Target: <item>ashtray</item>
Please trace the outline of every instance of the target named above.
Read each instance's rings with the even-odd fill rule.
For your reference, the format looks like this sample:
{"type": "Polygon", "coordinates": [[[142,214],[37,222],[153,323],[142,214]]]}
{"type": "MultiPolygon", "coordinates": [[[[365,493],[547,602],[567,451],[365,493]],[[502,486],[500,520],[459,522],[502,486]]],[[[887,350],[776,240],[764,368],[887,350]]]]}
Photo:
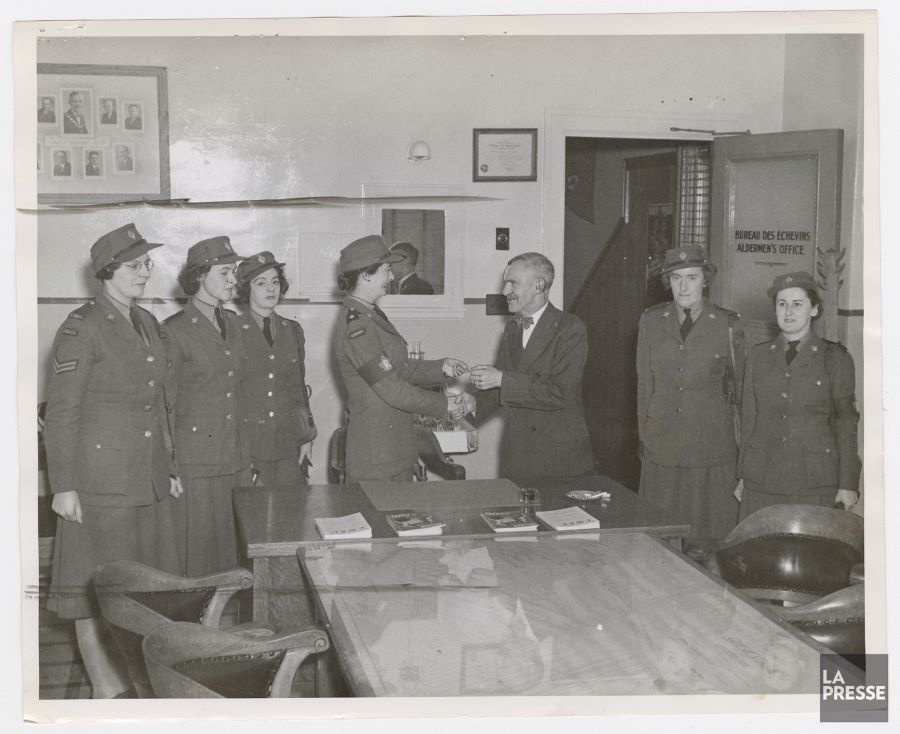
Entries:
{"type": "Polygon", "coordinates": [[[601,499],[608,499],[611,497],[610,492],[589,490],[571,490],[565,494],[569,498],[581,501],[601,499]]]}

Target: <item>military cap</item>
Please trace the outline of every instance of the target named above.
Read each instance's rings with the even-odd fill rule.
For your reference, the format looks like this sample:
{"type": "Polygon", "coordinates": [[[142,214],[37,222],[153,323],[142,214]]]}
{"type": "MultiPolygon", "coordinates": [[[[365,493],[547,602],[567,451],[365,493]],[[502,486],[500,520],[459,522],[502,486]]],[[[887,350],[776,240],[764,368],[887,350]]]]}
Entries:
{"type": "Polygon", "coordinates": [[[685,268],[698,267],[706,269],[713,276],[716,272],[716,267],[712,263],[705,249],[696,245],[688,245],[682,247],[667,249],[664,255],[664,260],[657,273],[661,275],[685,268]]]}
{"type": "Polygon", "coordinates": [[[340,251],[340,272],[345,273],[365,268],[377,264],[399,262],[405,259],[403,255],[391,253],[380,235],[370,235],[353,241],[340,251]]]}
{"type": "Polygon", "coordinates": [[[238,267],[236,275],[238,282],[244,284],[248,282],[257,275],[269,269],[273,268],[284,267],[284,263],[277,262],[271,252],[267,251],[263,251],[249,257],[242,262],[238,267]]]}
{"type": "Polygon", "coordinates": [[[213,265],[234,263],[245,258],[235,253],[231,246],[229,236],[217,236],[197,242],[187,251],[187,265],[213,265]]]}
{"type": "Polygon", "coordinates": [[[150,250],[163,245],[159,243],[151,243],[146,241],[136,228],[134,224],[130,223],[116,229],[102,236],[92,246],[90,252],[93,272],[98,273],[108,265],[114,262],[127,262],[136,259],[150,250]]]}
{"type": "Polygon", "coordinates": [[[807,271],[797,271],[799,272],[786,273],[776,276],[771,286],[767,291],[767,295],[771,298],[775,297],[779,291],[786,289],[795,287],[812,290],[818,295],[819,291],[819,287],[814,278],[807,271]]]}

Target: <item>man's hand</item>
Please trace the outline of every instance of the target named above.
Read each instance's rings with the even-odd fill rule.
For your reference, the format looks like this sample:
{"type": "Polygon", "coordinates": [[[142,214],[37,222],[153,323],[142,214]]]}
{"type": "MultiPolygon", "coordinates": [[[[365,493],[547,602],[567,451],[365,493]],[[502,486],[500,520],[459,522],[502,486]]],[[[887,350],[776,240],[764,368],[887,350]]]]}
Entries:
{"type": "Polygon", "coordinates": [[[79,497],[77,491],[73,490],[54,494],[52,502],[52,507],[53,511],[66,521],[73,522],[82,523],[82,510],[79,497]]]}
{"type": "Polygon", "coordinates": [[[442,371],[444,376],[452,378],[458,377],[468,371],[469,369],[467,364],[461,360],[447,356],[443,361],[442,371]]]}
{"type": "Polygon", "coordinates": [[[849,510],[858,502],[859,496],[859,492],[852,490],[838,489],[834,499],[834,506],[839,509],[849,510]]]}
{"type": "Polygon", "coordinates": [[[471,368],[471,381],[477,389],[484,390],[501,387],[502,377],[502,371],[490,365],[479,365],[471,368]]]}
{"type": "Polygon", "coordinates": [[[183,487],[180,478],[174,476],[170,476],[170,487],[169,494],[174,498],[179,498],[183,493],[183,487]]]}

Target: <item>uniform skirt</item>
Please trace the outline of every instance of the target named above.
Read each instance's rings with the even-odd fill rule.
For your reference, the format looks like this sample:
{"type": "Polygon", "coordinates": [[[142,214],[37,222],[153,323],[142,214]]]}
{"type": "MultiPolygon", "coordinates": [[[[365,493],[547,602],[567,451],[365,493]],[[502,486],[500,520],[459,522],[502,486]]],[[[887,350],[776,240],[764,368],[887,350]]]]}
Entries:
{"type": "Polygon", "coordinates": [[[184,574],[183,561],[177,529],[177,515],[181,501],[167,496],[161,501],[148,506],[130,507],[107,507],[82,504],[83,522],[79,524],[58,518],[52,569],[52,577],[47,604],[49,610],[66,619],[80,619],[100,615],[91,584],[93,571],[99,563],[112,560],[132,560],[177,575],[184,574]]]}
{"type": "Polygon", "coordinates": [[[707,541],[721,539],[736,525],[739,506],[733,495],[737,482],[734,461],[707,467],[675,467],[659,465],[645,458],[642,465],[639,493],[649,502],[663,509],[673,520],[680,519],[691,524],[691,541],[707,541]]]}
{"type": "Polygon", "coordinates": [[[236,527],[232,503],[232,489],[239,486],[251,486],[249,469],[237,473],[213,477],[183,477],[184,495],[184,513],[181,524],[183,529],[182,535],[187,576],[202,576],[235,567],[238,562],[238,548],[236,527]]]}

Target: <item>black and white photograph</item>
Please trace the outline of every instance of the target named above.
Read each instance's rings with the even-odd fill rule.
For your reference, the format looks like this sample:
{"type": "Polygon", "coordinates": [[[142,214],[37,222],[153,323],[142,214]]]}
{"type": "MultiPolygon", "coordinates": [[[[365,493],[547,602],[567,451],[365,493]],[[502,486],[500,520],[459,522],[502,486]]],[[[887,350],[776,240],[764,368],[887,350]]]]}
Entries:
{"type": "Polygon", "coordinates": [[[62,120],[63,126],[62,132],[63,136],[88,136],[93,135],[94,114],[92,104],[93,93],[91,89],[78,89],[64,88],[60,90],[60,95],[66,105],[62,120]]]}
{"type": "Polygon", "coordinates": [[[143,114],[143,103],[130,101],[123,104],[126,114],[123,125],[125,130],[136,131],[144,131],[143,114]]]}
{"type": "Polygon", "coordinates": [[[115,165],[114,170],[116,174],[133,175],[135,171],[134,152],[134,145],[126,143],[117,143],[114,145],[115,165]]]}
{"type": "Polygon", "coordinates": [[[114,97],[100,97],[98,101],[98,111],[99,125],[102,127],[107,126],[118,127],[118,100],[114,97]]]}
{"type": "Polygon", "coordinates": [[[56,97],[51,95],[38,95],[37,118],[38,125],[55,125],[57,122],[57,106],[56,97]]]}
{"type": "MultiPolygon", "coordinates": [[[[16,24],[20,45],[31,49],[15,74],[32,85],[15,111],[37,140],[38,172],[17,170],[19,219],[19,396],[23,715],[29,722],[284,719],[405,717],[395,702],[435,717],[545,717],[544,730],[582,715],[615,731],[628,715],[664,726],[707,713],[727,729],[737,722],[819,723],[823,660],[832,658],[874,682],[888,648],[887,518],[881,324],[876,38],[885,38],[875,13],[861,10],[740,15],[527,16],[252,20],[162,26],[146,20],[16,24]],[[434,520],[410,538],[388,521],[399,512],[434,520]],[[41,121],[42,91],[56,88],[57,134],[41,121]],[[517,520],[499,531],[484,518],[491,514],[517,520]]],[[[861,715],[888,716],[878,700],[861,715]]]]}

